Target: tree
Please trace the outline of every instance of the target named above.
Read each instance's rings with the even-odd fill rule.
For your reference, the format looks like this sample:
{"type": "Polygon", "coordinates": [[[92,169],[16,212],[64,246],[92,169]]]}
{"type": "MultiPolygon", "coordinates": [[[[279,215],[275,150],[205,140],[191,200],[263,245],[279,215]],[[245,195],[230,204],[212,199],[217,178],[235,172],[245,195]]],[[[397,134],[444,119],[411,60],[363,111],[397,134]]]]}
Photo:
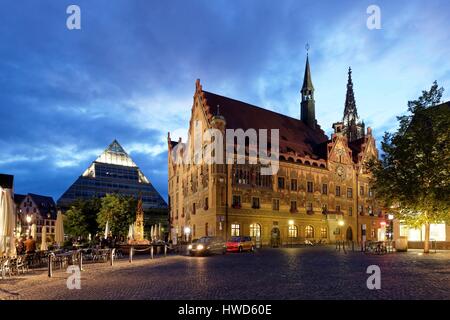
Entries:
{"type": "Polygon", "coordinates": [[[373,175],[373,185],[378,198],[394,211],[399,219],[411,227],[418,228],[425,226],[424,252],[429,253],[430,224],[437,223],[450,222],[450,216],[450,108],[448,104],[439,105],[444,89],[438,87],[436,80],[429,91],[423,91],[421,96],[416,100],[408,101],[408,114],[396,118],[399,122],[399,127],[396,133],[385,133],[381,146],[383,154],[380,161],[372,160],[367,164],[373,175]]]}
{"type": "Polygon", "coordinates": [[[107,222],[109,222],[109,228],[113,235],[118,236],[126,236],[129,229],[129,225],[133,223],[135,219],[137,202],[133,197],[129,197],[116,194],[108,194],[101,199],[101,208],[98,214],[97,219],[100,228],[104,230],[107,222]]]}
{"type": "Polygon", "coordinates": [[[91,198],[93,199],[86,200],[80,199],[76,200],[71,204],[70,208],[66,213],[65,226],[67,233],[75,237],[79,237],[80,236],[86,238],[89,233],[93,235],[97,233],[98,229],[98,225],[96,219],[101,206],[101,200],[98,198],[91,198]]]}

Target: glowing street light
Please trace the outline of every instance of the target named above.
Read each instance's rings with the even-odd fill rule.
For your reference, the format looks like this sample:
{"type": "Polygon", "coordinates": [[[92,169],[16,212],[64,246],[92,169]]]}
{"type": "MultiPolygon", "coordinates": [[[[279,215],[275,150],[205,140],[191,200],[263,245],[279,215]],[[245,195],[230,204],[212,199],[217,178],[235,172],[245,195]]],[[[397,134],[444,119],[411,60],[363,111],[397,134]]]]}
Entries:
{"type": "Polygon", "coordinates": [[[294,220],[289,220],[288,223],[290,226],[294,225],[294,220]]]}
{"type": "Polygon", "coordinates": [[[187,227],[184,228],[184,232],[186,240],[187,242],[188,240],[191,232],[191,228],[187,226],[187,227]]]}
{"type": "Polygon", "coordinates": [[[394,215],[392,214],[388,214],[388,218],[389,220],[393,220],[394,219],[394,215]]]}

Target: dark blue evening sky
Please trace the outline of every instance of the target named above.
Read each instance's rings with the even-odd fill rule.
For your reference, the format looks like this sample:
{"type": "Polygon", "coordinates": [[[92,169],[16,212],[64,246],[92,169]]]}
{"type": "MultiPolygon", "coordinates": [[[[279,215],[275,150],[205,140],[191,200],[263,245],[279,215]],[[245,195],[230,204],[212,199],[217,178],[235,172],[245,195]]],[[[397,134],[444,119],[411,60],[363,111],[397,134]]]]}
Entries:
{"type": "Polygon", "coordinates": [[[30,192],[54,196],[56,200],[114,138],[120,142],[163,196],[167,199],[167,132],[171,130],[173,139],[186,135],[196,78],[200,78],[204,89],[268,108],[295,117],[299,117],[299,90],[304,70],[306,41],[310,43],[310,58],[313,80],[316,91],[316,115],[321,126],[329,133],[331,124],[342,117],[348,66],[352,66],[356,100],[359,114],[374,131],[379,141],[384,131],[396,128],[395,116],[405,111],[407,101],[415,98],[435,80],[446,89],[445,100],[449,100],[450,84],[450,3],[446,1],[340,1],[186,0],[157,1],[143,0],[85,0],[28,0],[0,1],[0,172],[14,174],[16,193],[30,192]],[[66,29],[66,9],[72,3],[81,7],[81,30],[66,29]],[[370,30],[366,27],[367,7],[376,3],[381,9],[381,30],[370,30]]]}

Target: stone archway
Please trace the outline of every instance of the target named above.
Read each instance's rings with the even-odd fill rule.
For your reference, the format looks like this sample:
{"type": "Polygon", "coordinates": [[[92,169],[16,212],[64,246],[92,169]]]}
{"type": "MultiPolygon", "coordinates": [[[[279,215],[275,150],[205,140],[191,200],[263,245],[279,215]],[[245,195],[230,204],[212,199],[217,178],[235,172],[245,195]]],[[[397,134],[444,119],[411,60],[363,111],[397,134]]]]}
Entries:
{"type": "Polygon", "coordinates": [[[349,241],[353,241],[353,235],[352,228],[349,226],[346,231],[346,240],[349,241]]]}

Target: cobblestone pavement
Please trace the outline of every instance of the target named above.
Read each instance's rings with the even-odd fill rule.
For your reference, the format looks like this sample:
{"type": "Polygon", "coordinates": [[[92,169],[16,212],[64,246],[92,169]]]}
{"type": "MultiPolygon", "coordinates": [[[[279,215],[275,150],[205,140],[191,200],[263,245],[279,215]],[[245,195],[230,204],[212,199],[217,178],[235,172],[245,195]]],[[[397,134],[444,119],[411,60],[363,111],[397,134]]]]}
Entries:
{"type": "Polygon", "coordinates": [[[131,264],[125,259],[117,261],[112,267],[107,263],[85,264],[82,274],[80,290],[69,290],[66,285],[68,274],[63,271],[56,271],[53,278],[49,279],[44,269],[34,271],[30,274],[0,281],[0,299],[199,299],[445,299],[450,300],[450,252],[441,252],[425,255],[418,251],[377,256],[354,252],[347,253],[337,252],[331,247],[311,247],[301,248],[263,249],[255,253],[229,254],[222,256],[200,257],[172,256],[151,260],[146,256],[137,257],[131,264]],[[366,281],[370,275],[366,273],[367,266],[376,264],[381,268],[381,290],[367,290],[366,281]]]}

